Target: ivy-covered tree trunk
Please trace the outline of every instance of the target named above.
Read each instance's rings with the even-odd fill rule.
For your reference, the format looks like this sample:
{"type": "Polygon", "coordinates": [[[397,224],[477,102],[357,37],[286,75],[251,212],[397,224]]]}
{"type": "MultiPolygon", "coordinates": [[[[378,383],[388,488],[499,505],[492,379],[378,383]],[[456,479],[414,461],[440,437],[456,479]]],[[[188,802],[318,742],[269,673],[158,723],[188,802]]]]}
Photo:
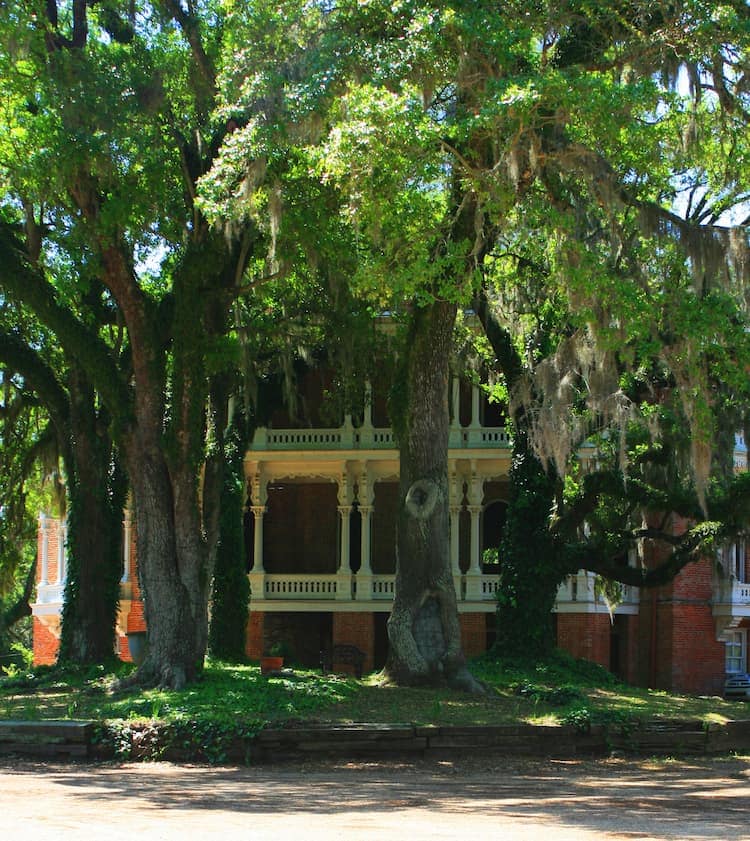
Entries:
{"type": "Polygon", "coordinates": [[[213,656],[230,661],[239,661],[245,658],[245,642],[250,596],[249,582],[246,574],[243,518],[244,486],[242,437],[235,423],[233,424],[224,449],[226,456],[224,465],[219,518],[219,532],[213,580],[211,617],[209,633],[209,646],[213,656]]]}
{"type": "MultiPolygon", "coordinates": [[[[570,571],[566,568],[550,531],[550,519],[555,489],[554,480],[545,470],[530,445],[525,411],[519,407],[513,417],[513,459],[509,478],[510,488],[506,519],[500,551],[500,575],[495,652],[513,658],[542,656],[550,651],[554,645],[552,611],[559,585],[570,571]]],[[[521,358],[508,330],[500,324],[490,305],[484,288],[480,288],[474,306],[495,355],[496,364],[510,391],[517,388],[522,376],[521,358]]]]}
{"type": "Polygon", "coordinates": [[[521,658],[535,658],[549,653],[555,644],[552,620],[552,611],[559,585],[567,573],[562,568],[549,529],[549,520],[553,497],[553,484],[542,465],[530,449],[527,435],[522,427],[515,426],[513,460],[510,475],[510,494],[503,537],[500,549],[500,582],[498,594],[497,632],[495,650],[504,657],[521,658]]]}
{"type": "Polygon", "coordinates": [[[385,675],[392,681],[406,685],[447,684],[466,689],[480,689],[466,668],[462,648],[455,589],[449,558],[449,511],[447,457],[449,415],[448,404],[449,363],[456,312],[456,305],[444,302],[437,302],[414,310],[403,375],[405,379],[400,418],[396,418],[400,447],[400,480],[397,531],[397,561],[394,605],[388,623],[390,649],[385,675]]]}
{"type": "Polygon", "coordinates": [[[58,661],[82,664],[102,663],[114,655],[114,638],[121,564],[122,514],[126,489],[125,478],[117,466],[110,437],[97,416],[94,390],[78,366],[71,364],[68,379],[70,406],[69,422],[70,440],[66,462],[68,500],[67,537],[68,561],[59,655],[58,661]]]}

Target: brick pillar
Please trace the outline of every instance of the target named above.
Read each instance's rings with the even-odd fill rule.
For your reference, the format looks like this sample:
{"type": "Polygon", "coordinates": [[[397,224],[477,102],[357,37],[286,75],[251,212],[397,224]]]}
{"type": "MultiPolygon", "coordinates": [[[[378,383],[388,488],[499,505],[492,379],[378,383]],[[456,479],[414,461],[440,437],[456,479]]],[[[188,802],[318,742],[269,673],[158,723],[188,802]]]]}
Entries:
{"type": "Polygon", "coordinates": [[[485,652],[487,648],[486,643],[487,638],[486,623],[486,615],[483,613],[461,613],[459,617],[462,649],[466,657],[475,657],[485,652]]]}
{"type": "Polygon", "coordinates": [[[374,615],[369,612],[333,612],[333,644],[349,644],[354,645],[364,652],[365,656],[362,672],[366,673],[374,669],[374,615]]]}
{"type": "Polygon", "coordinates": [[[610,645],[611,625],[609,613],[558,613],[557,618],[557,645],[575,657],[587,660],[609,668],[610,664],[610,645]]]}
{"type": "Polygon", "coordinates": [[[264,623],[265,613],[257,611],[252,611],[249,613],[246,631],[246,641],[245,652],[249,659],[254,660],[259,660],[263,654],[264,640],[264,623]]]}
{"type": "Polygon", "coordinates": [[[33,665],[53,665],[56,661],[59,648],[59,616],[47,616],[44,623],[34,615],[33,620],[33,665]]]}

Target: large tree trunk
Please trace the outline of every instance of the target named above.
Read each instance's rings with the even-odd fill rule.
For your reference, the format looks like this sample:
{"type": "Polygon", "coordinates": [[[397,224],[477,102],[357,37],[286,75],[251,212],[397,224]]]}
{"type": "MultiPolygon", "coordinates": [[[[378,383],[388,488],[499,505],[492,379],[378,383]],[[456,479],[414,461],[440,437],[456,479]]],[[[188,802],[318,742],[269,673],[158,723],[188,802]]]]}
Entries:
{"type": "Polygon", "coordinates": [[[137,548],[139,560],[139,579],[142,590],[148,642],[146,658],[135,678],[140,682],[179,688],[196,678],[202,668],[206,648],[207,612],[206,553],[200,531],[193,522],[195,515],[182,522],[179,517],[189,509],[185,498],[192,496],[192,488],[170,479],[163,455],[158,448],[148,447],[129,454],[128,460],[135,511],[137,548]]]}
{"type": "Polygon", "coordinates": [[[66,465],[68,484],[68,563],[59,660],[82,664],[101,663],[114,656],[114,635],[121,570],[121,550],[122,514],[125,493],[125,481],[119,470],[112,470],[113,456],[111,440],[105,431],[99,427],[95,406],[95,392],[78,367],[71,362],[69,379],[71,440],[66,465]]]}
{"type": "Polygon", "coordinates": [[[397,548],[396,590],[393,608],[388,624],[390,649],[386,672],[388,679],[401,684],[447,684],[470,690],[481,689],[466,668],[462,649],[455,591],[449,556],[449,510],[447,464],[449,414],[448,405],[449,363],[456,312],[455,304],[437,302],[414,311],[405,367],[406,400],[398,429],[400,438],[400,479],[397,548]]]}

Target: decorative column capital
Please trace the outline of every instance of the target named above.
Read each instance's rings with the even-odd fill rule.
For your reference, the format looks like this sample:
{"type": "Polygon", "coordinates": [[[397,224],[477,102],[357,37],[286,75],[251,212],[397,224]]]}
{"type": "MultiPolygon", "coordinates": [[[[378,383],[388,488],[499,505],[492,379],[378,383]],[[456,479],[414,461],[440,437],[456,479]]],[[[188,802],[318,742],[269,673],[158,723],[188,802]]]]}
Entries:
{"type": "Polygon", "coordinates": [[[264,507],[267,500],[267,486],[268,482],[267,478],[263,476],[259,468],[257,472],[252,475],[250,479],[250,494],[253,504],[252,508],[259,506],[264,507]]]}
{"type": "Polygon", "coordinates": [[[374,481],[365,464],[364,467],[357,480],[357,491],[356,496],[360,512],[365,508],[372,508],[374,501],[374,481]]]}
{"type": "Polygon", "coordinates": [[[353,509],[353,505],[339,505],[337,507],[338,513],[342,515],[342,517],[348,517],[351,513],[353,509]]]}
{"type": "Polygon", "coordinates": [[[250,509],[253,515],[256,520],[262,518],[266,511],[266,505],[251,505],[250,509]]]}
{"type": "Polygon", "coordinates": [[[352,490],[350,478],[348,472],[342,471],[337,479],[338,491],[337,495],[339,506],[343,507],[351,505],[352,499],[352,490]]]}
{"type": "Polygon", "coordinates": [[[471,514],[476,516],[481,514],[483,510],[483,505],[479,504],[471,504],[466,507],[471,514]]]}

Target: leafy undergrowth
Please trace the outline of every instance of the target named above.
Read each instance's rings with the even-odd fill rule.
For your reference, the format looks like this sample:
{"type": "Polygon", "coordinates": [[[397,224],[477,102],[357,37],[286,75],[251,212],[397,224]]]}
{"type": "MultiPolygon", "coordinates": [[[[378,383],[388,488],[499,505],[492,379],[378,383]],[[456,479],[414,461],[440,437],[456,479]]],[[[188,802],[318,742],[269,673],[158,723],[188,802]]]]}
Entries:
{"type": "Polygon", "coordinates": [[[0,717],[7,719],[40,719],[59,718],[96,719],[99,723],[98,739],[106,751],[122,756],[154,757],[171,748],[172,754],[217,761],[226,758],[226,745],[246,742],[262,727],[286,724],[379,722],[447,725],[538,724],[570,723],[582,728],[594,723],[634,722],[638,720],[686,718],[717,722],[746,716],[744,705],[715,698],[699,698],[625,686],[603,668],[557,653],[543,663],[512,663],[487,656],[473,661],[471,670],[489,688],[486,696],[472,696],[445,690],[380,686],[377,674],[361,680],[300,669],[279,677],[262,677],[258,666],[208,662],[201,680],[179,692],[158,689],[115,691],[116,679],[126,676],[133,667],[122,664],[84,669],[39,669],[27,676],[0,679],[0,717]]]}

